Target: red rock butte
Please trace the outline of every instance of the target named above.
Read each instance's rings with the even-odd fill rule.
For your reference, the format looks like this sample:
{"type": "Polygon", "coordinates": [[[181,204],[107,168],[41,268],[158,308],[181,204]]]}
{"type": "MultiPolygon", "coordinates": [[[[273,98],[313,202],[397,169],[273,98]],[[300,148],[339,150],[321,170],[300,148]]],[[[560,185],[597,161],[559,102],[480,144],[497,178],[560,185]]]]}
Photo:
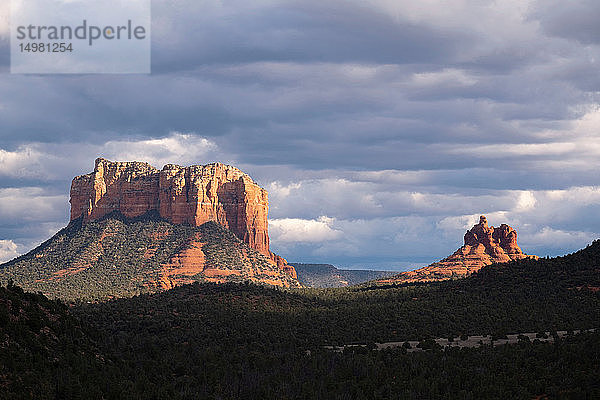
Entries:
{"type": "Polygon", "coordinates": [[[467,276],[478,271],[483,267],[495,263],[502,263],[527,258],[537,259],[537,256],[524,254],[517,243],[517,232],[507,224],[502,224],[496,228],[489,226],[486,217],[481,215],[478,223],[464,234],[464,245],[451,255],[426,267],[411,271],[405,272],[393,277],[379,280],[383,283],[403,283],[419,281],[436,281],[467,276]]]}
{"type": "Polygon", "coordinates": [[[296,277],[296,271],[284,259],[270,251],[268,231],[268,192],[259,186],[246,174],[234,167],[220,163],[214,163],[202,166],[196,165],[185,167],[171,164],[165,165],[161,171],[145,162],[112,162],[102,158],[97,158],[93,173],[75,177],[72,182],[70,194],[71,212],[71,220],[83,217],[84,223],[104,216],[117,210],[130,219],[156,210],[164,220],[177,224],[186,223],[197,226],[213,220],[228,229],[251,247],[269,257],[272,261],[291,275],[296,277]]]}

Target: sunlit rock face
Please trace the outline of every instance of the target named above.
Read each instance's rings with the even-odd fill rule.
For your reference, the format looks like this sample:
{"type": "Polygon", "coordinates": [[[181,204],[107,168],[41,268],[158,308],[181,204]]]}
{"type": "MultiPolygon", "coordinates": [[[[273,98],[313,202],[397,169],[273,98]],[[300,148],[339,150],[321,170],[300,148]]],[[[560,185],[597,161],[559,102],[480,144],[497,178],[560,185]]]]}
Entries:
{"type": "Polygon", "coordinates": [[[517,243],[517,232],[507,224],[503,224],[496,228],[488,225],[486,217],[482,215],[478,223],[464,234],[464,245],[451,255],[426,267],[412,271],[405,272],[394,277],[382,280],[386,282],[396,282],[435,281],[467,276],[478,271],[483,267],[495,263],[502,263],[527,258],[537,259],[537,256],[524,254],[517,243]]]}
{"type": "Polygon", "coordinates": [[[464,245],[450,256],[432,265],[439,267],[461,267],[466,269],[466,272],[473,272],[488,264],[505,262],[527,258],[536,258],[538,257],[524,254],[517,243],[517,233],[513,228],[506,224],[502,224],[498,227],[488,226],[487,220],[485,216],[481,216],[478,224],[474,225],[471,229],[467,231],[464,237],[464,245]]]}
{"type": "Polygon", "coordinates": [[[116,210],[129,218],[140,216],[150,211],[157,211],[161,217],[173,223],[199,226],[208,221],[214,221],[232,231],[235,235],[254,249],[267,256],[277,265],[295,277],[295,271],[283,258],[270,252],[268,230],[268,192],[256,184],[249,176],[233,166],[217,163],[200,166],[196,165],[185,167],[169,164],[159,170],[146,163],[140,162],[113,162],[99,158],[92,173],[76,177],[72,181],[70,196],[71,210],[71,220],[83,217],[84,222],[100,218],[116,210]]]}

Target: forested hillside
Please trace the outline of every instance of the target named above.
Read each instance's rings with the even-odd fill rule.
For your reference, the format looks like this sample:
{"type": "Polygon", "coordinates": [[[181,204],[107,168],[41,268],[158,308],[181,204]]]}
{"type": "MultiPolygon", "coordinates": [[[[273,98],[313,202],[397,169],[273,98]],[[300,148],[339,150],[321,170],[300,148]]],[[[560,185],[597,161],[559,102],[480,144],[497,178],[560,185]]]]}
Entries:
{"type": "Polygon", "coordinates": [[[50,300],[42,295],[25,292],[10,282],[7,287],[0,287],[0,399],[10,399],[81,398],[85,395],[99,399],[103,390],[100,386],[83,387],[87,374],[91,372],[97,373],[109,366],[95,342],[96,337],[83,327],[80,321],[69,313],[67,306],[60,302],[50,300]]]}
{"type": "Polygon", "coordinates": [[[184,224],[174,224],[164,220],[153,212],[130,220],[116,211],[102,218],[82,225],[81,219],[75,220],[51,238],[30,252],[5,264],[0,265],[0,282],[6,282],[10,279],[26,290],[39,291],[52,298],[67,300],[103,300],[114,297],[127,297],[143,293],[152,293],[185,283],[211,281],[243,282],[247,280],[260,283],[285,286],[299,286],[297,280],[286,273],[269,259],[237,238],[233,233],[214,222],[208,222],[198,227],[184,224]]]}
{"type": "MultiPolygon", "coordinates": [[[[82,303],[71,310],[84,329],[77,328],[74,332],[88,332],[81,338],[84,349],[93,343],[99,350],[96,361],[89,360],[85,349],[73,365],[59,374],[38,369],[30,373],[47,387],[63,388],[60,382],[72,382],[73,388],[89,388],[90,398],[191,398],[340,399],[350,398],[529,399],[540,396],[552,398],[594,398],[600,396],[600,334],[596,331],[556,338],[554,344],[523,340],[514,345],[444,350],[428,344],[430,338],[447,337],[459,340],[462,335],[489,334],[497,338],[510,333],[598,328],[600,318],[600,241],[569,256],[540,260],[525,260],[486,267],[469,278],[455,281],[382,287],[367,285],[357,287],[329,289],[279,289],[249,284],[190,284],[164,292],[93,304],[82,303]],[[406,354],[406,349],[373,350],[376,342],[409,340],[420,340],[428,351],[406,354]],[[324,346],[359,343],[367,347],[351,347],[338,354],[324,346]]],[[[47,399],[56,397],[56,389],[50,389],[47,399]]],[[[10,330],[14,321],[3,319],[10,330]]],[[[16,375],[9,365],[6,376],[16,375]]]]}

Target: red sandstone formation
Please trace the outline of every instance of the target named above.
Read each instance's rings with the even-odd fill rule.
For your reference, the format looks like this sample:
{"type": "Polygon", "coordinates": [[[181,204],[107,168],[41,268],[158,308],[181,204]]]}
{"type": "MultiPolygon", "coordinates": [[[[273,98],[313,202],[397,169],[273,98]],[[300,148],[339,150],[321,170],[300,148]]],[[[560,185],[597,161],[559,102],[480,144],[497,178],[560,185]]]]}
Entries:
{"type": "Polygon", "coordinates": [[[112,162],[98,157],[95,163],[94,172],[74,178],[71,187],[71,220],[83,217],[84,222],[99,218],[114,211],[118,211],[130,218],[142,215],[150,211],[157,211],[161,217],[173,223],[187,223],[197,226],[209,221],[214,221],[227,228],[251,247],[270,258],[274,263],[294,277],[296,273],[293,267],[288,265],[285,259],[270,252],[269,244],[267,215],[268,211],[268,192],[256,184],[252,179],[237,168],[219,163],[185,167],[169,164],[159,170],[146,163],[140,162],[112,162]]]}
{"type": "Polygon", "coordinates": [[[449,257],[423,268],[403,273],[393,277],[380,280],[381,283],[404,283],[420,281],[424,282],[444,280],[459,277],[464,277],[478,271],[483,267],[495,263],[500,263],[527,258],[537,259],[537,256],[524,254],[517,244],[517,232],[511,227],[503,223],[498,229],[488,225],[486,217],[482,215],[479,222],[464,234],[464,245],[449,257]]]}
{"type": "MultiPolygon", "coordinates": [[[[274,264],[260,266],[256,259],[245,250],[239,249],[241,264],[239,269],[228,268],[222,265],[207,265],[206,258],[203,248],[205,244],[201,235],[197,234],[191,241],[188,248],[174,255],[167,264],[162,265],[158,282],[152,282],[162,289],[170,289],[176,286],[194,282],[194,276],[201,275],[203,281],[219,283],[230,281],[233,276],[248,281],[283,287],[299,287],[293,266],[291,275],[286,269],[274,264]]],[[[265,256],[258,254],[261,258],[265,256]]],[[[292,267],[286,264],[285,267],[292,267]]]]}

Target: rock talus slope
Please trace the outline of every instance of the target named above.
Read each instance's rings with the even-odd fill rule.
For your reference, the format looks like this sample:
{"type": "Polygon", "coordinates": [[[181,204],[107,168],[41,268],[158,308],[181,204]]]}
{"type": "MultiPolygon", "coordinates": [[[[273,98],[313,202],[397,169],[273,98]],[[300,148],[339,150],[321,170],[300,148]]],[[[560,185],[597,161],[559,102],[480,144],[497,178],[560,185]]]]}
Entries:
{"type": "Polygon", "coordinates": [[[269,258],[241,241],[234,233],[213,221],[209,221],[198,227],[187,224],[174,224],[158,217],[157,213],[146,214],[140,218],[128,219],[118,212],[113,212],[105,217],[82,224],[82,219],[75,220],[48,240],[28,253],[0,266],[0,286],[11,280],[28,291],[44,293],[48,297],[69,300],[101,300],[117,297],[128,297],[139,294],[157,292],[193,282],[236,283],[248,282],[284,287],[300,287],[298,281],[279,267],[269,258]]]}

